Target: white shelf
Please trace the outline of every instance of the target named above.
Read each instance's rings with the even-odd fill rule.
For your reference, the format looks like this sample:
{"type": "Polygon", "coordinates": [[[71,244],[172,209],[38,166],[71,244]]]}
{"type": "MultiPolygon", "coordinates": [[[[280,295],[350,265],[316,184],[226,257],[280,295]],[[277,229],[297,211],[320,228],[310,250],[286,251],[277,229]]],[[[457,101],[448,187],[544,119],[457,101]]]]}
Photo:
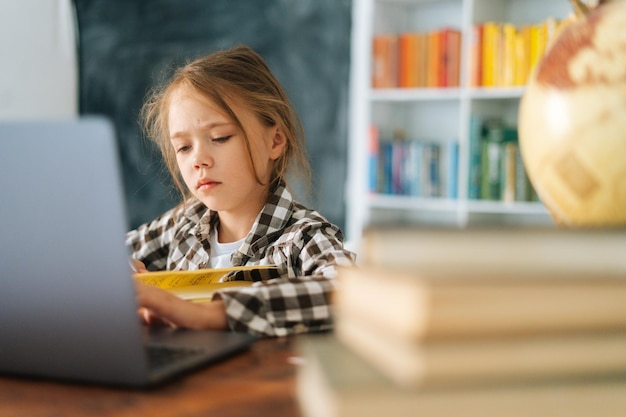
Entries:
{"type": "Polygon", "coordinates": [[[524,87],[490,88],[477,88],[473,87],[466,90],[469,98],[474,99],[520,99],[524,92],[524,87]]]}
{"type": "Polygon", "coordinates": [[[441,211],[456,212],[460,209],[460,204],[459,200],[455,200],[438,198],[439,199],[429,198],[413,197],[394,195],[370,194],[368,198],[369,205],[374,208],[393,210],[418,210],[441,211]]]}
{"type": "Polygon", "coordinates": [[[469,86],[470,40],[474,24],[490,20],[518,24],[537,23],[550,16],[561,19],[569,15],[571,8],[567,0],[359,0],[353,2],[353,21],[350,88],[349,165],[347,184],[347,214],[346,237],[352,241],[358,240],[366,226],[381,221],[406,222],[415,219],[435,222],[439,218],[464,223],[480,217],[481,222],[488,218],[544,224],[552,220],[541,202],[504,202],[468,199],[469,129],[472,115],[488,116],[495,115],[502,117],[508,123],[516,123],[519,101],[524,92],[524,87],[499,88],[478,88],[469,86]],[[386,194],[372,194],[368,188],[368,140],[371,123],[375,123],[388,134],[402,121],[407,122],[401,127],[409,138],[426,137],[436,140],[457,140],[459,145],[458,199],[412,197],[386,194]],[[374,33],[400,33],[404,31],[427,31],[445,26],[456,27],[462,31],[461,72],[461,84],[460,88],[372,89],[371,84],[371,43],[374,33]]]}
{"type": "Polygon", "coordinates": [[[414,197],[398,195],[376,194],[370,194],[367,198],[369,206],[373,208],[392,210],[426,210],[431,211],[454,212],[465,211],[475,213],[508,214],[524,214],[549,215],[546,209],[541,203],[531,202],[504,202],[480,200],[463,200],[455,199],[414,197]]]}
{"type": "Polygon", "coordinates": [[[396,102],[419,101],[434,101],[459,100],[461,96],[461,89],[457,88],[440,89],[436,88],[422,88],[420,89],[371,89],[369,98],[373,102],[396,102]]]}

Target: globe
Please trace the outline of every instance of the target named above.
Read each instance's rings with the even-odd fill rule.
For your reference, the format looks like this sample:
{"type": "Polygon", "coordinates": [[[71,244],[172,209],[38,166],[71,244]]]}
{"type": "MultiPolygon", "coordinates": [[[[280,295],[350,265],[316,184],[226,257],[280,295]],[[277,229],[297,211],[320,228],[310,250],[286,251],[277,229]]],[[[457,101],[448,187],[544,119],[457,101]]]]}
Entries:
{"type": "Polygon", "coordinates": [[[520,103],[519,116],[520,149],[528,175],[540,198],[557,224],[567,226],[596,227],[626,226],[626,29],[626,1],[614,1],[603,4],[563,27],[534,71],[520,103]]]}

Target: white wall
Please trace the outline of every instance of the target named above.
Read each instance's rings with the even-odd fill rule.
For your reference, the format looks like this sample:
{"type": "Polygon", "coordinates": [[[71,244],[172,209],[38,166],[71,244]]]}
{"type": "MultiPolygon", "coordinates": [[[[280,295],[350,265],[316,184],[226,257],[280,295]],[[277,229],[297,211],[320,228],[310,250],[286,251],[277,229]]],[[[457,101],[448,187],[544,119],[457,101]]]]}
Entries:
{"type": "Polygon", "coordinates": [[[0,120],[24,119],[59,118],[74,117],[77,113],[77,68],[75,22],[71,0],[0,0],[0,120]]]}

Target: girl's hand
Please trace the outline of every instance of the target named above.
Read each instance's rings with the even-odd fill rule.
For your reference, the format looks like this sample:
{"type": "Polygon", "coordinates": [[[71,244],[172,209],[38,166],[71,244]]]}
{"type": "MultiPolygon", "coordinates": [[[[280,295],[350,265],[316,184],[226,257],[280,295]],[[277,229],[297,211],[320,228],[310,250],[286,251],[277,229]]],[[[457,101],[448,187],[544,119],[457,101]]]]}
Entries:
{"type": "Polygon", "coordinates": [[[143,273],[148,272],[146,268],[144,263],[136,259],[130,259],[129,261],[132,268],[134,272],[139,273],[143,273]]]}
{"type": "Polygon", "coordinates": [[[168,292],[153,286],[136,282],[136,290],[138,303],[140,307],[139,314],[143,321],[149,325],[164,325],[192,329],[211,329],[222,330],[228,328],[227,319],[223,300],[215,300],[208,303],[195,303],[184,300],[168,292]]]}

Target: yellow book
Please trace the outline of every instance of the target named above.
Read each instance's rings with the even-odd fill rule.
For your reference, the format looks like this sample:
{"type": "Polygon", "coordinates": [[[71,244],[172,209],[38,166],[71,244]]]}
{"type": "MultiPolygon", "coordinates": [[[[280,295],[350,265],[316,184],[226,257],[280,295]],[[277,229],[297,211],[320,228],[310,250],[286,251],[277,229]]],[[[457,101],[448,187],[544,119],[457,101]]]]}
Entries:
{"type": "Polygon", "coordinates": [[[545,23],[540,23],[532,26],[531,25],[530,47],[530,73],[532,74],[544,54],[547,43],[547,31],[545,23]]]}
{"type": "Polygon", "coordinates": [[[210,301],[214,292],[222,289],[232,287],[249,286],[256,282],[278,277],[278,271],[276,266],[268,265],[250,265],[237,267],[193,270],[189,271],[159,271],[134,274],[135,279],[140,282],[158,287],[168,291],[182,298],[198,302],[210,301]]]}
{"type": "Polygon", "coordinates": [[[517,32],[515,41],[516,55],[515,85],[521,86],[527,83],[530,70],[530,34],[531,30],[530,26],[526,25],[520,28],[517,32]]]}
{"type": "Polygon", "coordinates": [[[515,27],[512,23],[505,23],[502,27],[502,72],[501,85],[509,87],[515,85],[517,63],[516,62],[516,39],[517,31],[515,27]]]}
{"type": "Polygon", "coordinates": [[[499,41],[499,37],[500,27],[499,23],[493,22],[485,22],[483,26],[482,71],[482,86],[487,87],[493,87],[499,85],[498,69],[500,60],[499,41]]]}

